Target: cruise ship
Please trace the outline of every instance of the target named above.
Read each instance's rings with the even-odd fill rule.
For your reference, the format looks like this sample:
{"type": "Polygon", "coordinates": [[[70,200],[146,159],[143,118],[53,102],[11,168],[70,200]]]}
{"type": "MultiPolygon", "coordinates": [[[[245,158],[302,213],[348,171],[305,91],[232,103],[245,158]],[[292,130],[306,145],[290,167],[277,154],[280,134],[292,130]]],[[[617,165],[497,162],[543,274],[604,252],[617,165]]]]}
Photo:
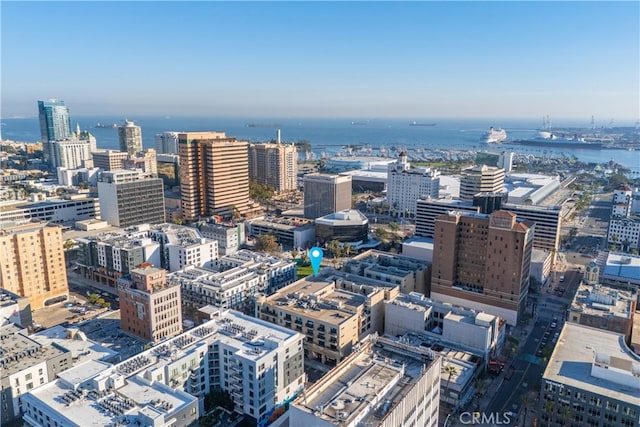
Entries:
{"type": "Polygon", "coordinates": [[[507,133],[504,129],[498,128],[490,127],[488,131],[483,134],[482,139],[485,143],[500,143],[506,141],[507,137],[507,133]]]}
{"type": "Polygon", "coordinates": [[[580,137],[576,134],[569,137],[563,134],[558,135],[548,131],[540,131],[534,138],[523,140],[516,140],[511,143],[513,144],[529,146],[534,146],[566,148],[597,149],[602,149],[602,142],[591,140],[585,140],[585,138],[580,137]]]}

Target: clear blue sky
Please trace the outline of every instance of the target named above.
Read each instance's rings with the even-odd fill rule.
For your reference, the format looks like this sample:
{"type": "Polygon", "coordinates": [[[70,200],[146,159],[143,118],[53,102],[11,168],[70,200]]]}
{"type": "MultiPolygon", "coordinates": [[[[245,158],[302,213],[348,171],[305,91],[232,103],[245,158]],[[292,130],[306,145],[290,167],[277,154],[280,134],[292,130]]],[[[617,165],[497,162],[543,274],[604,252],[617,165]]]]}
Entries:
{"type": "Polygon", "coordinates": [[[56,97],[65,101],[75,116],[107,114],[281,117],[391,117],[538,118],[547,114],[555,118],[591,118],[633,122],[640,117],[640,2],[326,2],[310,3],[296,2],[15,2],[1,1],[2,117],[37,114],[36,100],[56,97]]]}

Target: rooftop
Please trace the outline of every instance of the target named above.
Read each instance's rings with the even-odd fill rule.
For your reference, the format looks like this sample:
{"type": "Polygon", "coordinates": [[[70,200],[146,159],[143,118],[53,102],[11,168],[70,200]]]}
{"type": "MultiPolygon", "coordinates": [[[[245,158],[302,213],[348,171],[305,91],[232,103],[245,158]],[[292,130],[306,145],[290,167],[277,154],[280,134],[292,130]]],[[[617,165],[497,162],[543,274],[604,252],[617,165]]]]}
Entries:
{"type": "Polygon", "coordinates": [[[0,365],[2,368],[2,377],[8,376],[46,361],[67,352],[58,346],[48,345],[42,345],[37,341],[27,336],[27,331],[19,328],[13,325],[8,325],[0,328],[0,365]]]}
{"type": "Polygon", "coordinates": [[[601,274],[601,277],[614,279],[620,281],[628,281],[631,283],[640,284],[640,256],[616,252],[610,252],[606,261],[606,264],[601,274]]]}
{"type": "Polygon", "coordinates": [[[582,283],[579,287],[571,304],[570,310],[593,316],[609,317],[613,316],[627,319],[631,319],[632,315],[633,302],[637,297],[630,292],[616,289],[602,285],[590,285],[582,283]]]}
{"type": "Polygon", "coordinates": [[[547,380],[566,385],[574,389],[581,389],[615,399],[628,402],[638,402],[640,395],[640,357],[633,354],[624,342],[624,335],[572,323],[566,323],[559,337],[558,342],[546,368],[543,378],[547,380]],[[626,372],[625,376],[632,380],[635,378],[636,387],[632,387],[622,382],[615,381],[612,373],[610,379],[593,376],[592,365],[603,355],[610,356],[615,366],[621,366],[621,370],[626,372]]]}
{"type": "Polygon", "coordinates": [[[116,352],[87,339],[86,335],[76,328],[65,328],[62,326],[54,326],[31,336],[35,340],[44,345],[55,343],[64,348],[70,351],[75,363],[81,363],[87,360],[108,360],[116,356],[116,352]]]}
{"type": "Polygon", "coordinates": [[[426,367],[422,361],[383,349],[375,348],[369,343],[364,343],[365,351],[356,351],[350,357],[307,390],[302,397],[297,399],[294,405],[300,410],[313,413],[317,417],[339,426],[350,426],[358,417],[362,419],[357,425],[376,425],[413,387],[426,367]]]}
{"type": "Polygon", "coordinates": [[[306,219],[302,218],[288,217],[264,217],[266,218],[252,220],[248,221],[253,225],[262,226],[286,231],[294,229],[305,229],[313,227],[313,220],[306,219]]]}
{"type": "Polygon", "coordinates": [[[358,210],[350,209],[337,212],[315,219],[316,224],[320,224],[338,226],[359,225],[368,224],[368,218],[358,210]]]}

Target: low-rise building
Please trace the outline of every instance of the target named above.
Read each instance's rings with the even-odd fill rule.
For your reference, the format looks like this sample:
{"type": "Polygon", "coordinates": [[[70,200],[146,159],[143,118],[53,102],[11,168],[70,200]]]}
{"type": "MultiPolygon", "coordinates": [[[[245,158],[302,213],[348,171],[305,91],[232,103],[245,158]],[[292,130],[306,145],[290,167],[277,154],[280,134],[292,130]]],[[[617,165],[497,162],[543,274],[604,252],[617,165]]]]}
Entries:
{"type": "Polygon", "coordinates": [[[482,355],[485,365],[493,354],[499,354],[505,339],[506,321],[496,316],[482,312],[432,301],[418,293],[412,293],[408,295],[401,294],[394,298],[385,302],[385,334],[392,336],[404,335],[409,332],[417,332],[452,347],[473,352],[482,355]]]}
{"type": "Polygon", "coordinates": [[[89,197],[86,195],[70,195],[63,198],[55,197],[40,201],[18,204],[8,207],[0,209],[0,223],[23,223],[35,220],[59,224],[70,225],[79,220],[84,220],[96,218],[100,218],[100,204],[98,198],[89,197]]]}
{"type": "Polygon", "coordinates": [[[398,286],[401,292],[407,294],[413,292],[417,292],[426,295],[429,288],[430,278],[431,272],[429,263],[413,258],[381,251],[373,250],[369,250],[352,258],[344,264],[342,270],[346,273],[362,277],[371,279],[394,286],[398,286]]]}
{"type": "Polygon", "coordinates": [[[545,369],[541,383],[539,411],[543,425],[553,425],[560,422],[564,425],[575,426],[637,426],[640,422],[640,358],[629,349],[625,343],[623,335],[569,322],[565,324],[553,353],[545,369]]]}
{"type": "Polygon", "coordinates": [[[535,247],[532,251],[530,267],[530,276],[535,278],[535,279],[539,284],[544,285],[549,278],[551,273],[552,265],[553,253],[540,249],[535,249],[535,247]]]}
{"type": "Polygon", "coordinates": [[[603,284],[618,285],[625,287],[640,287],[640,256],[618,252],[609,252],[606,256],[606,261],[604,265],[600,270],[600,277],[603,284]]]}
{"type": "Polygon", "coordinates": [[[626,342],[630,342],[633,325],[633,319],[637,302],[637,292],[621,290],[599,284],[593,284],[581,283],[574,298],[568,308],[567,321],[623,334],[626,342]]]}
{"type": "Polygon", "coordinates": [[[0,327],[9,324],[16,324],[24,328],[29,328],[32,324],[32,314],[31,305],[29,299],[21,296],[6,289],[2,288],[0,292],[0,327]]]}
{"type": "Polygon", "coordinates": [[[270,294],[294,282],[297,278],[297,264],[293,261],[288,260],[273,256],[266,255],[248,250],[244,249],[231,254],[227,255],[216,260],[215,264],[217,268],[223,271],[234,268],[241,267],[254,270],[267,275],[267,285],[266,292],[270,294]]]}
{"type": "Polygon", "coordinates": [[[306,356],[331,365],[337,364],[350,354],[355,344],[371,333],[376,332],[381,334],[383,330],[384,300],[397,294],[398,290],[397,286],[383,287],[357,283],[351,280],[334,275],[333,271],[317,277],[308,277],[291,284],[270,296],[258,295],[256,303],[256,317],[305,334],[306,338],[304,344],[306,356]]]}
{"type": "Polygon", "coordinates": [[[352,243],[354,244],[367,243],[369,231],[369,222],[367,217],[358,210],[348,209],[317,218],[315,222],[316,243],[323,245],[331,241],[336,240],[341,243],[352,243]]]}
{"type": "Polygon", "coordinates": [[[402,242],[402,254],[409,257],[419,259],[431,263],[433,259],[433,238],[413,237],[402,242]]]}
{"type": "Polygon", "coordinates": [[[364,340],[360,347],[306,391],[290,405],[289,422],[290,426],[339,427],[373,426],[388,427],[407,425],[434,427],[438,426],[439,398],[439,388],[441,372],[441,359],[425,360],[418,354],[408,354],[393,347],[382,344],[374,339],[364,340]]]}
{"type": "Polygon", "coordinates": [[[247,222],[248,229],[250,234],[256,236],[266,234],[271,234],[275,236],[278,242],[284,246],[294,248],[308,248],[313,246],[316,241],[316,231],[313,220],[301,218],[285,217],[275,218],[271,217],[251,220],[247,222]]]}

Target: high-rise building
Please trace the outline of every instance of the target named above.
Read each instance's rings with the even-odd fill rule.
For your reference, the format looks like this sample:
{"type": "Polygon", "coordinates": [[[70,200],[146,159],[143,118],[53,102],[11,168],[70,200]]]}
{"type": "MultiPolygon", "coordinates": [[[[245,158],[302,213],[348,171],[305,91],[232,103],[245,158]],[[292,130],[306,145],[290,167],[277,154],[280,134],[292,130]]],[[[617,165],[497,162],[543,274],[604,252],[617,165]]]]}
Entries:
{"type": "Polygon", "coordinates": [[[533,244],[534,223],[517,219],[515,214],[504,211],[497,211],[489,215],[482,214],[462,213],[453,211],[438,217],[435,223],[434,249],[432,269],[431,296],[433,300],[446,302],[479,310],[502,317],[510,324],[516,325],[525,308],[529,283],[530,263],[533,244]]]}
{"type": "Polygon", "coordinates": [[[179,134],[179,143],[181,195],[182,206],[184,219],[188,221],[196,220],[200,217],[215,215],[225,215],[244,214],[249,206],[248,151],[248,141],[239,141],[232,137],[228,137],[222,132],[187,132],[179,134]]]}
{"type": "Polygon", "coordinates": [[[142,134],[140,126],[135,125],[133,121],[125,120],[125,124],[118,127],[119,143],[120,151],[126,152],[131,155],[135,155],[137,153],[142,151],[142,134]]]}
{"type": "Polygon", "coordinates": [[[407,153],[401,152],[397,161],[388,165],[388,173],[387,196],[389,205],[394,211],[396,215],[403,217],[412,216],[416,214],[416,200],[423,197],[430,197],[437,198],[439,194],[439,177],[440,173],[434,169],[428,168],[411,168],[410,164],[407,160],[407,153]]]}
{"type": "Polygon", "coordinates": [[[0,287],[18,295],[29,298],[32,310],[38,309],[68,299],[68,287],[62,236],[60,226],[48,226],[44,223],[28,223],[17,226],[3,228],[0,232],[0,287]]]}
{"type": "Polygon", "coordinates": [[[101,206],[106,206],[101,213],[101,218],[116,227],[126,227],[146,223],[154,224],[163,223],[165,219],[163,183],[162,179],[153,177],[138,170],[121,170],[101,173],[98,179],[98,192],[101,206]]]}
{"type": "Polygon", "coordinates": [[[279,192],[283,192],[296,190],[297,186],[297,150],[295,144],[284,144],[277,142],[278,143],[249,144],[249,178],[261,184],[269,185],[279,192]]]}
{"type": "Polygon", "coordinates": [[[315,219],[336,212],[351,209],[352,183],[352,179],[351,175],[311,173],[304,176],[304,218],[315,219]]]}
{"type": "Polygon", "coordinates": [[[96,151],[96,140],[93,135],[86,131],[81,132],[78,128],[78,131],[72,134],[70,138],[63,140],[55,140],[48,143],[50,156],[49,163],[54,168],[62,167],[70,169],[74,169],[82,167],[87,167],[88,163],[92,158],[92,152],[96,151]]]}
{"type": "Polygon", "coordinates": [[[124,169],[124,163],[128,158],[128,153],[120,151],[112,150],[100,150],[98,151],[94,151],[92,154],[94,166],[103,170],[104,171],[110,171],[124,169]]]}
{"type": "Polygon", "coordinates": [[[55,141],[65,140],[70,138],[72,134],[70,121],[69,110],[63,101],[52,99],[47,101],[38,101],[39,118],[44,157],[44,161],[49,163],[52,156],[50,142],[55,141]]]}
{"type": "Polygon", "coordinates": [[[460,182],[460,200],[472,201],[475,194],[480,193],[500,193],[504,191],[504,187],[505,169],[483,165],[462,170],[462,176],[460,182]]]}
{"type": "Polygon", "coordinates": [[[141,268],[133,269],[129,276],[118,279],[118,284],[120,301],[121,323],[122,330],[138,336],[146,340],[157,342],[182,333],[181,290],[179,285],[166,284],[166,270],[143,264],[141,268]]]}
{"type": "Polygon", "coordinates": [[[178,154],[178,138],[179,132],[166,131],[162,133],[155,135],[156,150],[158,154],[178,154]]]}

